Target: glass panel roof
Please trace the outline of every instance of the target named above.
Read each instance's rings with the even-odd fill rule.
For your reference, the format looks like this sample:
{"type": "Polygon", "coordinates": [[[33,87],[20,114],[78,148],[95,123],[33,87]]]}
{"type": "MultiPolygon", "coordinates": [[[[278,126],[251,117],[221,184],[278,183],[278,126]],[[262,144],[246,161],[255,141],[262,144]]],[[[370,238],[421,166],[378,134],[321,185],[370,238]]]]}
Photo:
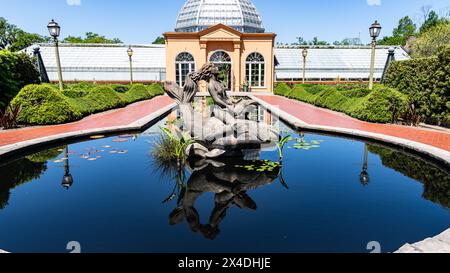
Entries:
{"type": "Polygon", "coordinates": [[[250,0],[187,0],[180,12],[178,16],[175,30],[179,32],[196,32],[220,23],[227,25],[236,29],[241,32],[260,33],[265,31],[263,25],[262,20],[256,8],[250,0]]]}

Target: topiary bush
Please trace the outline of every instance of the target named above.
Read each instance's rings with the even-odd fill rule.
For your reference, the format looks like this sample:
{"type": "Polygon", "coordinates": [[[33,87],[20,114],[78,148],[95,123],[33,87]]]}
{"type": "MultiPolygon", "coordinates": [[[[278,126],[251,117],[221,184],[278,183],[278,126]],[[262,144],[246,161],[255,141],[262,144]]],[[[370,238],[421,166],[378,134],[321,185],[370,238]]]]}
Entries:
{"type": "Polygon", "coordinates": [[[94,85],[90,83],[85,82],[81,83],[66,85],[63,91],[64,96],[71,98],[80,98],[85,96],[89,94],[89,92],[95,88],[95,85],[94,85]]]}
{"type": "Polygon", "coordinates": [[[292,90],[287,83],[278,83],[275,88],[274,91],[275,94],[277,95],[284,96],[288,96],[289,94],[292,90]]]}
{"type": "Polygon", "coordinates": [[[111,109],[126,106],[127,102],[122,100],[118,93],[113,90],[110,86],[104,85],[105,86],[99,85],[90,91],[89,94],[82,98],[83,103],[81,105],[88,108],[83,109],[83,113],[89,113],[89,114],[107,110],[111,109]]]}
{"type": "Polygon", "coordinates": [[[164,88],[163,88],[162,84],[156,83],[153,84],[149,85],[148,84],[147,88],[150,93],[153,97],[163,95],[165,94],[164,88]]]}
{"type": "Polygon", "coordinates": [[[17,120],[21,123],[30,124],[37,124],[41,125],[46,124],[54,124],[72,121],[81,118],[81,114],[67,99],[59,90],[48,84],[44,84],[42,85],[29,85],[23,88],[12,101],[11,104],[13,107],[19,105],[21,106],[21,111],[17,120]]]}
{"type": "Polygon", "coordinates": [[[394,122],[401,115],[407,100],[406,96],[402,94],[398,91],[394,89],[383,86],[375,86],[374,90],[358,104],[355,108],[351,110],[349,114],[354,117],[362,120],[374,122],[385,123],[394,122]]]}
{"type": "Polygon", "coordinates": [[[376,85],[373,91],[359,85],[354,85],[354,90],[347,86],[343,87],[339,86],[308,85],[298,84],[289,93],[275,90],[275,93],[281,95],[294,99],[309,103],[317,106],[345,113],[353,117],[363,120],[373,122],[386,123],[395,121],[404,116],[404,114],[407,97],[395,89],[380,85],[376,85]]]}
{"type": "Polygon", "coordinates": [[[147,99],[153,97],[151,93],[150,93],[145,85],[141,84],[135,84],[131,86],[131,87],[122,97],[123,99],[129,103],[130,103],[147,99]]]}
{"type": "Polygon", "coordinates": [[[153,98],[153,97],[164,94],[163,87],[159,84],[154,84],[147,86],[141,84],[137,84],[130,87],[126,85],[100,85],[89,83],[78,83],[76,84],[67,84],[62,92],[59,90],[57,85],[48,84],[27,86],[18,94],[14,100],[14,105],[22,105],[22,112],[19,117],[19,122],[23,124],[43,125],[48,124],[56,124],[63,123],[79,119],[87,115],[103,111],[121,107],[134,102],[153,98]],[[124,92],[116,92],[117,89],[125,88],[130,89],[124,92]]]}
{"type": "Polygon", "coordinates": [[[121,93],[123,93],[127,92],[130,88],[130,86],[129,85],[115,84],[111,84],[110,87],[112,87],[114,91],[121,93]]]}

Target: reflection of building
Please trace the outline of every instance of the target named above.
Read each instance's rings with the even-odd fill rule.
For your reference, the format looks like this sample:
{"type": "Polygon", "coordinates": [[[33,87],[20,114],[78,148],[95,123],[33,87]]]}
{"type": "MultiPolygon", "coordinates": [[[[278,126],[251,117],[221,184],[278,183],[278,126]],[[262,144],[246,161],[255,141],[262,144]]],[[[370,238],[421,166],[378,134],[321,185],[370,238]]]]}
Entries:
{"type": "MultiPolygon", "coordinates": [[[[169,80],[182,84],[185,76],[189,71],[200,68],[203,63],[210,61],[219,65],[222,69],[222,77],[231,91],[241,90],[241,86],[246,80],[252,87],[252,91],[271,91],[273,81],[301,81],[303,73],[302,46],[274,46],[275,33],[266,33],[261,17],[250,0],[187,0],[178,15],[175,32],[165,33],[167,45],[132,45],[134,52],[133,58],[134,76],[136,82],[143,82],[169,80]]],[[[127,53],[128,45],[107,45],[61,44],[60,51],[63,75],[66,81],[129,82],[129,62],[127,53]]],[[[371,50],[370,46],[309,46],[306,68],[306,79],[310,81],[367,80],[369,76],[371,50]]],[[[57,81],[56,65],[53,44],[40,44],[41,55],[51,81],[57,81]]],[[[381,46],[376,48],[375,79],[380,79],[388,56],[388,47],[381,46]]],[[[395,47],[395,60],[403,60],[409,57],[401,47],[395,47]]],[[[32,55],[34,45],[24,50],[32,55]]]]}

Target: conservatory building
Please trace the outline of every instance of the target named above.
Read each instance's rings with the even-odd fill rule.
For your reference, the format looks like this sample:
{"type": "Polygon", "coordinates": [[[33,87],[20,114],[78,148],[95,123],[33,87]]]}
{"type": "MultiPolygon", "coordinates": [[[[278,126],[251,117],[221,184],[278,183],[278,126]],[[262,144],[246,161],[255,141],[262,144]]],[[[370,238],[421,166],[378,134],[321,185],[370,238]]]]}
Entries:
{"type": "MultiPolygon", "coordinates": [[[[173,81],[183,86],[188,73],[200,69],[202,65],[209,62],[214,64],[220,69],[219,77],[229,91],[240,91],[246,87],[253,92],[271,92],[275,81],[303,81],[303,75],[308,82],[329,81],[367,81],[370,73],[371,46],[297,46],[275,45],[276,34],[265,31],[262,19],[251,0],[187,0],[179,12],[173,32],[164,32],[165,45],[131,45],[133,52],[133,76],[135,82],[173,81]],[[303,58],[303,48],[308,50],[307,58],[303,58]]],[[[60,53],[63,77],[66,82],[92,81],[97,82],[128,82],[130,78],[130,65],[127,53],[128,45],[70,44],[60,43],[60,53]]],[[[38,52],[50,80],[58,81],[55,50],[52,44],[38,44],[23,50],[31,54],[38,52]]],[[[402,46],[393,48],[378,46],[376,50],[374,77],[376,81],[382,77],[389,51],[395,60],[404,60],[410,58],[402,46]]]]}

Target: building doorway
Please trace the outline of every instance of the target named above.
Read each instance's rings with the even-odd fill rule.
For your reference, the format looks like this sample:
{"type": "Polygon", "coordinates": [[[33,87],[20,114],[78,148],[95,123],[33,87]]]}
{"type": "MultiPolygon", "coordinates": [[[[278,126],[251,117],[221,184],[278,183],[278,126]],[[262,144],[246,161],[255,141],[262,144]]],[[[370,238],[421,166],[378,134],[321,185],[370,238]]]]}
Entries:
{"type": "Polygon", "coordinates": [[[233,86],[232,83],[233,79],[232,75],[232,63],[229,54],[223,51],[215,51],[211,56],[209,62],[213,64],[217,67],[219,71],[218,80],[222,82],[224,84],[227,91],[231,91],[233,86]]]}

